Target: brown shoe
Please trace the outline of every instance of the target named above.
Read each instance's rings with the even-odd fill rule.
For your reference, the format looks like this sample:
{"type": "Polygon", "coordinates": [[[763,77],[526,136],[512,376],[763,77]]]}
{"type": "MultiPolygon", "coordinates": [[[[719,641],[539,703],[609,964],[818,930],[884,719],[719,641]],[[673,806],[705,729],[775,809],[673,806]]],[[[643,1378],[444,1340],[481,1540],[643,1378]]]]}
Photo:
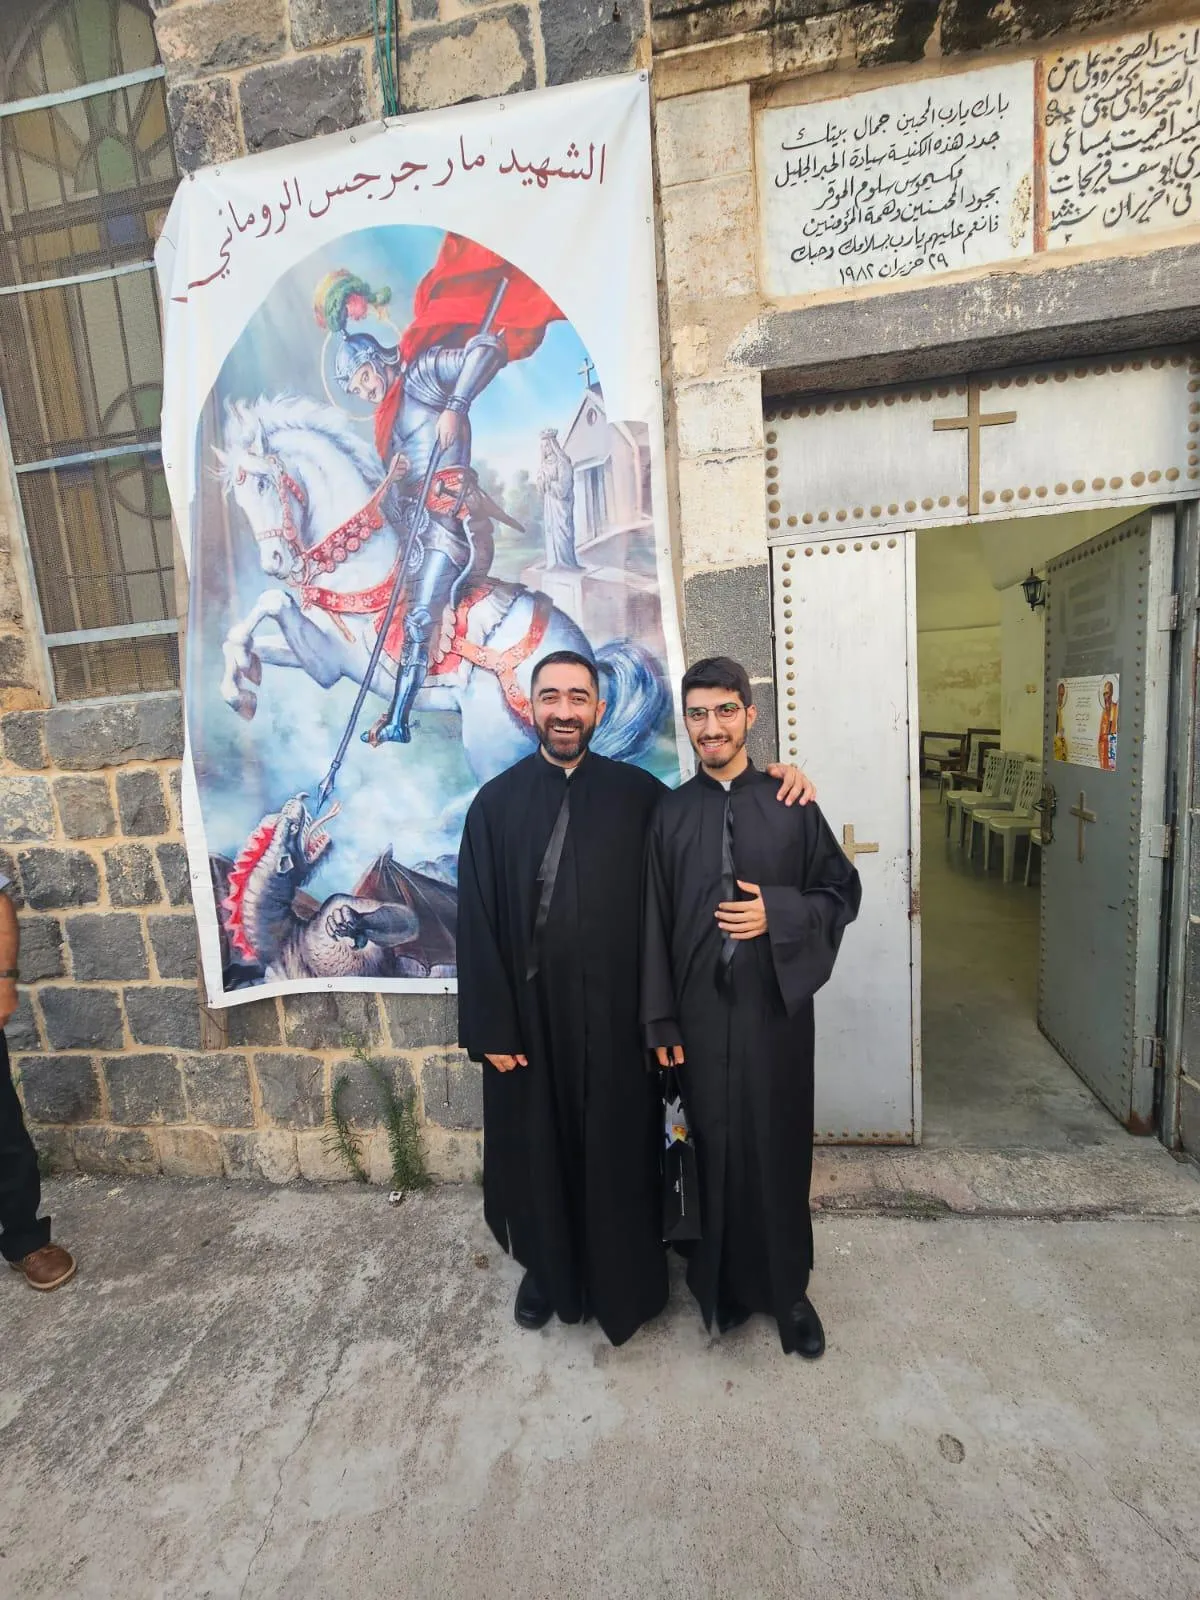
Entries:
{"type": "Polygon", "coordinates": [[[64,1285],[76,1274],[77,1265],[72,1255],[60,1245],[51,1243],[29,1254],[21,1260],[10,1264],[14,1270],[23,1273],[29,1286],[38,1291],[52,1291],[64,1285]]]}

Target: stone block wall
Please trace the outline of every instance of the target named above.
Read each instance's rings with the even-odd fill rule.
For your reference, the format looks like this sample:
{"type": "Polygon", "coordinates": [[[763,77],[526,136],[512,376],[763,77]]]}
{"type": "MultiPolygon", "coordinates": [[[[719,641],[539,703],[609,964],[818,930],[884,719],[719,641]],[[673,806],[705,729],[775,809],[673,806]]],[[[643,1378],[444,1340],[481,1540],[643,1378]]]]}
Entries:
{"type": "MultiPolygon", "coordinates": [[[[373,0],[156,0],[158,44],[168,74],[168,101],[179,163],[184,171],[359,124],[380,114],[381,100],[373,39],[373,0]]],[[[644,0],[403,0],[400,33],[399,87],[403,111],[417,111],[610,73],[647,63],[649,48],[644,0]]]]}
{"type": "Polygon", "coordinates": [[[382,1066],[401,1095],[415,1090],[432,1168],[443,1177],[471,1177],[479,1161],[481,1073],[449,1043],[457,1036],[453,997],[308,994],[209,1014],[203,1006],[191,888],[180,823],[181,712],[178,695],[161,694],[43,711],[12,710],[0,717],[0,869],[10,878],[21,927],[21,1002],[5,1032],[34,1137],[55,1169],[195,1176],[347,1178],[350,1172],[327,1148],[325,1129],[333,1086],[343,1074],[349,1079],[339,1104],[363,1139],[365,1163],[376,1181],[387,1182],[390,1167],[377,1087],[356,1046],[382,1066]]]}
{"type": "MultiPolygon", "coordinates": [[[[361,1044],[402,1093],[414,1090],[431,1167],[440,1177],[471,1178],[480,1162],[481,1074],[457,1051],[454,997],[313,995],[208,1013],[202,1004],[196,933],[179,807],[180,699],[173,694],[48,709],[42,652],[25,621],[32,611],[9,480],[0,489],[0,867],[12,880],[22,930],[21,1005],[6,1032],[30,1126],[47,1160],[56,1169],[266,1178],[347,1178],[348,1170],[327,1148],[325,1128],[334,1083],[349,1078],[341,1103],[362,1138],[365,1163],[374,1181],[388,1182],[390,1168],[375,1082],[353,1048],[361,1044]]],[[[360,124],[381,114],[371,0],[152,0],[179,166],[183,171],[360,124]]],[[[403,0],[398,81],[404,110],[426,109],[645,65],[649,53],[644,0],[403,0]]]]}
{"type": "MultiPolygon", "coordinates": [[[[1033,48],[1050,37],[1106,32],[1198,15],[1193,0],[889,0],[651,0],[651,38],[665,287],[663,307],[669,449],[676,476],[675,530],[681,569],[688,654],[729,653],[747,660],[761,714],[751,743],[760,762],[776,749],[766,528],[776,467],[763,419],[764,358],[755,331],[773,307],[759,286],[753,108],[778,94],[793,102],[849,94],[910,72],[960,71],[973,64],[967,53],[1033,48]]],[[[864,302],[836,307],[851,324],[864,302]]]]}

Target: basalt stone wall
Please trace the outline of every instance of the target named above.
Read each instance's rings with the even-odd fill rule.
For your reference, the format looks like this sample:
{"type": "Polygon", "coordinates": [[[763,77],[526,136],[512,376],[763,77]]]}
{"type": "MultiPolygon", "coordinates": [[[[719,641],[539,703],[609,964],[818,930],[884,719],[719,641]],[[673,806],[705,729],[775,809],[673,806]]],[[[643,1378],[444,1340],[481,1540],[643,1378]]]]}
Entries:
{"type": "MultiPolygon", "coordinates": [[[[373,0],[156,0],[158,45],[168,74],[168,100],[180,166],[185,170],[349,127],[379,114],[380,100],[372,34],[373,0]]],[[[645,0],[493,0],[402,0],[399,87],[403,111],[417,111],[625,70],[649,60],[645,0]]]]}
{"type": "MultiPolygon", "coordinates": [[[[6,1032],[31,1130],[48,1165],[54,1169],[287,1179],[349,1177],[325,1135],[333,1085],[348,1078],[340,1103],[362,1140],[363,1160],[375,1181],[387,1182],[390,1167],[376,1083],[356,1049],[380,1065],[400,1093],[415,1092],[431,1168],[444,1177],[471,1177],[480,1161],[481,1074],[456,1048],[455,1001],[445,996],[310,995],[209,1013],[199,983],[197,938],[179,808],[180,700],[173,694],[48,709],[37,642],[27,630],[27,589],[10,482],[0,484],[0,867],[12,880],[22,928],[22,1003],[6,1032]]],[[[179,166],[184,171],[359,124],[381,114],[371,0],[152,0],[179,166]]],[[[404,110],[420,110],[647,65],[649,18],[643,0],[503,0],[403,0],[399,82],[404,110]]]]}
{"type": "Polygon", "coordinates": [[[338,1103],[362,1138],[364,1165],[384,1183],[390,1170],[377,1085],[364,1056],[381,1066],[400,1095],[415,1090],[433,1168],[446,1176],[470,1176],[478,1160],[480,1073],[448,1042],[455,1038],[454,1001],[442,996],[307,995],[208,1013],[199,987],[197,937],[179,812],[180,698],[168,694],[42,711],[17,709],[0,717],[0,868],[12,881],[22,932],[20,1007],[5,1031],[35,1138],[52,1168],[70,1170],[291,1179],[348,1177],[348,1168],[329,1151],[325,1130],[332,1086],[344,1075],[349,1080],[338,1103]]]}

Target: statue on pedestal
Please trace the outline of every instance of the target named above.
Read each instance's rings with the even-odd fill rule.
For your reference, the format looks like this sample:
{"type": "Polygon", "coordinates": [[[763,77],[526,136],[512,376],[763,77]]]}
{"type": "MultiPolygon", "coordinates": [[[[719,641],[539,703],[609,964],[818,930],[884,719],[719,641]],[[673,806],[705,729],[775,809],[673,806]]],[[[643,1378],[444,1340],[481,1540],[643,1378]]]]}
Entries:
{"type": "Polygon", "coordinates": [[[541,431],[541,460],[536,479],[537,487],[543,497],[543,514],[545,545],[545,570],[584,571],[576,556],[574,512],[575,491],[573,462],[558,440],[557,429],[548,428],[541,431]]]}

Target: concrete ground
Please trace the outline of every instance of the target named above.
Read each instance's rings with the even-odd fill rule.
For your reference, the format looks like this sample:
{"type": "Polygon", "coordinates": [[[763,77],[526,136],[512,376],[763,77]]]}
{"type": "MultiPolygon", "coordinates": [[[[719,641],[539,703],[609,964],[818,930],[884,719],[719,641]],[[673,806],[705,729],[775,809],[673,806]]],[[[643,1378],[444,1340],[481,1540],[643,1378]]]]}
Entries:
{"type": "Polygon", "coordinates": [[[1036,1020],[1039,913],[1039,888],[1003,884],[996,850],[991,873],[983,873],[981,842],[972,860],[945,838],[945,812],[928,789],[922,803],[922,927],[923,1141],[927,1148],[962,1149],[1018,1148],[1051,1150],[1127,1143],[1129,1136],[1038,1031],[1036,1020]]]}
{"type": "MultiPolygon", "coordinates": [[[[483,1228],[477,1189],[446,1188],[392,1210],[379,1190],[77,1180],[49,1185],[58,1234],[80,1250],[80,1279],[54,1296],[34,1296],[13,1274],[0,1281],[0,1590],[6,1600],[270,1597],[757,1597],[1195,1600],[1200,1583],[1200,1181],[1163,1154],[1150,1202],[1098,1180],[1103,1218],[1074,1221],[854,1214],[855,1167],[837,1169],[848,1208],[818,1217],[814,1298],[826,1318],[830,1350],[815,1366],[782,1355],[772,1329],[758,1320],[725,1341],[708,1338],[680,1283],[668,1314],[617,1351],[592,1327],[521,1333],[510,1319],[517,1274],[483,1228]]],[[[949,1189],[976,1196],[1002,1181],[995,1168],[976,1182],[961,1170],[949,1189]]],[[[896,1196],[919,1194],[919,1168],[896,1177],[896,1196]]],[[[1015,1162],[1009,1180],[1030,1200],[1028,1172],[1015,1162]]]]}

